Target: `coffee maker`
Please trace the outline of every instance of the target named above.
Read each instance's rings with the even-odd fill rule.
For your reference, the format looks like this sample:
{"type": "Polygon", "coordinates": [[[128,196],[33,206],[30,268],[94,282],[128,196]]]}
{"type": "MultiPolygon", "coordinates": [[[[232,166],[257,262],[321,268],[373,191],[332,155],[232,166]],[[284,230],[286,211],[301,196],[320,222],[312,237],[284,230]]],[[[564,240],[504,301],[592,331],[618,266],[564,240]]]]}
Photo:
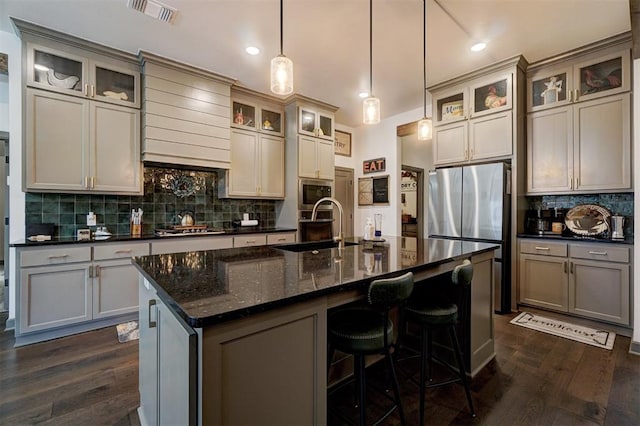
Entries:
{"type": "Polygon", "coordinates": [[[624,232],[624,227],[625,217],[618,215],[614,215],[610,217],[611,223],[611,239],[625,239],[624,232]]]}
{"type": "Polygon", "coordinates": [[[526,220],[526,229],[527,233],[532,234],[537,234],[542,235],[545,233],[550,231],[551,223],[551,215],[549,210],[545,209],[532,209],[527,211],[526,220]]]}

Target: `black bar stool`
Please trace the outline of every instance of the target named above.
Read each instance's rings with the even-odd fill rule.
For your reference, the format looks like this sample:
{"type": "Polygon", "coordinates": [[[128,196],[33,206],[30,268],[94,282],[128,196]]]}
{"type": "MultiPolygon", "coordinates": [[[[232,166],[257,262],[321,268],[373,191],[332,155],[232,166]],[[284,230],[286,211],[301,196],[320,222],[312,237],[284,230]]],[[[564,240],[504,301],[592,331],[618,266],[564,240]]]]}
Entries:
{"type": "Polygon", "coordinates": [[[428,298],[411,297],[402,312],[406,321],[419,325],[421,330],[420,345],[420,377],[419,381],[420,391],[420,425],[424,425],[425,388],[440,386],[461,381],[464,387],[471,415],[475,418],[475,413],[460,347],[456,332],[456,326],[460,312],[466,312],[470,298],[470,289],[473,273],[473,266],[469,260],[465,260],[462,264],[455,267],[451,277],[452,284],[456,286],[459,293],[458,302],[454,303],[442,300],[425,300],[428,298]],[[456,370],[446,363],[440,360],[432,352],[432,332],[440,329],[447,329],[450,338],[458,369],[456,370]],[[427,362],[429,369],[428,380],[431,381],[432,363],[434,359],[439,363],[449,368],[455,375],[454,379],[433,383],[426,384],[427,379],[426,372],[427,362]]]}
{"type": "Polygon", "coordinates": [[[356,384],[359,409],[359,424],[364,426],[366,419],[366,392],[365,355],[374,354],[384,354],[388,369],[392,379],[395,398],[395,404],[378,422],[386,418],[397,407],[402,425],[406,424],[401,402],[399,388],[391,352],[393,344],[393,323],[389,317],[390,309],[400,304],[409,297],[413,289],[413,274],[410,272],[396,278],[374,280],[369,284],[367,306],[355,306],[337,309],[329,315],[328,324],[329,363],[336,349],[354,356],[354,377],[356,384]]]}

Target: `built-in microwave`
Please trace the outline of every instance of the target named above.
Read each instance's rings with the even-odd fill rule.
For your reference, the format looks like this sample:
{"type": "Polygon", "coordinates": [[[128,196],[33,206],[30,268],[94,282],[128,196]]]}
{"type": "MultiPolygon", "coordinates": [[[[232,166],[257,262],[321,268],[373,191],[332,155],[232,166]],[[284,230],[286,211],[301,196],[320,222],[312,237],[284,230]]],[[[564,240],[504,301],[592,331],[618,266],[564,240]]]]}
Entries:
{"type": "MultiPolygon", "coordinates": [[[[333,191],[333,182],[328,180],[306,179],[299,179],[299,194],[298,198],[299,206],[299,210],[312,210],[317,201],[324,197],[332,197],[333,191]]],[[[323,210],[333,209],[333,203],[324,203],[317,207],[323,210]]]]}

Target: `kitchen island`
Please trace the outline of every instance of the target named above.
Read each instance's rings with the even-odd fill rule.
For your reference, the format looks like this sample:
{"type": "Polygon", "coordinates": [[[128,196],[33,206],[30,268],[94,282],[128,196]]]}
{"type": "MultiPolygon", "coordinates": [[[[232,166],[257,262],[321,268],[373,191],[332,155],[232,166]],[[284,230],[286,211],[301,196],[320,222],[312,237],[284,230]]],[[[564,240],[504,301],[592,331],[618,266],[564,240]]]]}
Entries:
{"type": "MultiPolygon", "coordinates": [[[[414,273],[417,285],[429,285],[428,279],[449,272],[464,259],[470,258],[474,266],[468,339],[470,348],[466,361],[472,376],[494,357],[492,295],[494,244],[437,239],[416,240],[397,237],[385,237],[385,242],[348,245],[344,249],[328,248],[304,251],[299,245],[263,246],[136,257],[133,261],[140,272],[140,417],[144,424],[326,424],[327,353],[326,342],[326,320],[329,309],[360,299],[372,279],[396,276],[409,271],[414,273]]],[[[354,239],[347,239],[347,243],[359,243],[354,239]]]]}

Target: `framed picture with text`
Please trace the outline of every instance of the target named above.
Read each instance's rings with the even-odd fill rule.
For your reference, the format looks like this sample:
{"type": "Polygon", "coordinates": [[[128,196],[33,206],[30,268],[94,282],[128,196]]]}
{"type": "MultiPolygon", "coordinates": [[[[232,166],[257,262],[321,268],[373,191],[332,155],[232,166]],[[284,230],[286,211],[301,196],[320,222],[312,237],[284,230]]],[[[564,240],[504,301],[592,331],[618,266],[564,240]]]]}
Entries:
{"type": "Polygon", "coordinates": [[[334,151],[336,155],[340,155],[344,156],[351,157],[351,140],[352,136],[351,133],[343,132],[344,131],[335,130],[334,151]]]}

